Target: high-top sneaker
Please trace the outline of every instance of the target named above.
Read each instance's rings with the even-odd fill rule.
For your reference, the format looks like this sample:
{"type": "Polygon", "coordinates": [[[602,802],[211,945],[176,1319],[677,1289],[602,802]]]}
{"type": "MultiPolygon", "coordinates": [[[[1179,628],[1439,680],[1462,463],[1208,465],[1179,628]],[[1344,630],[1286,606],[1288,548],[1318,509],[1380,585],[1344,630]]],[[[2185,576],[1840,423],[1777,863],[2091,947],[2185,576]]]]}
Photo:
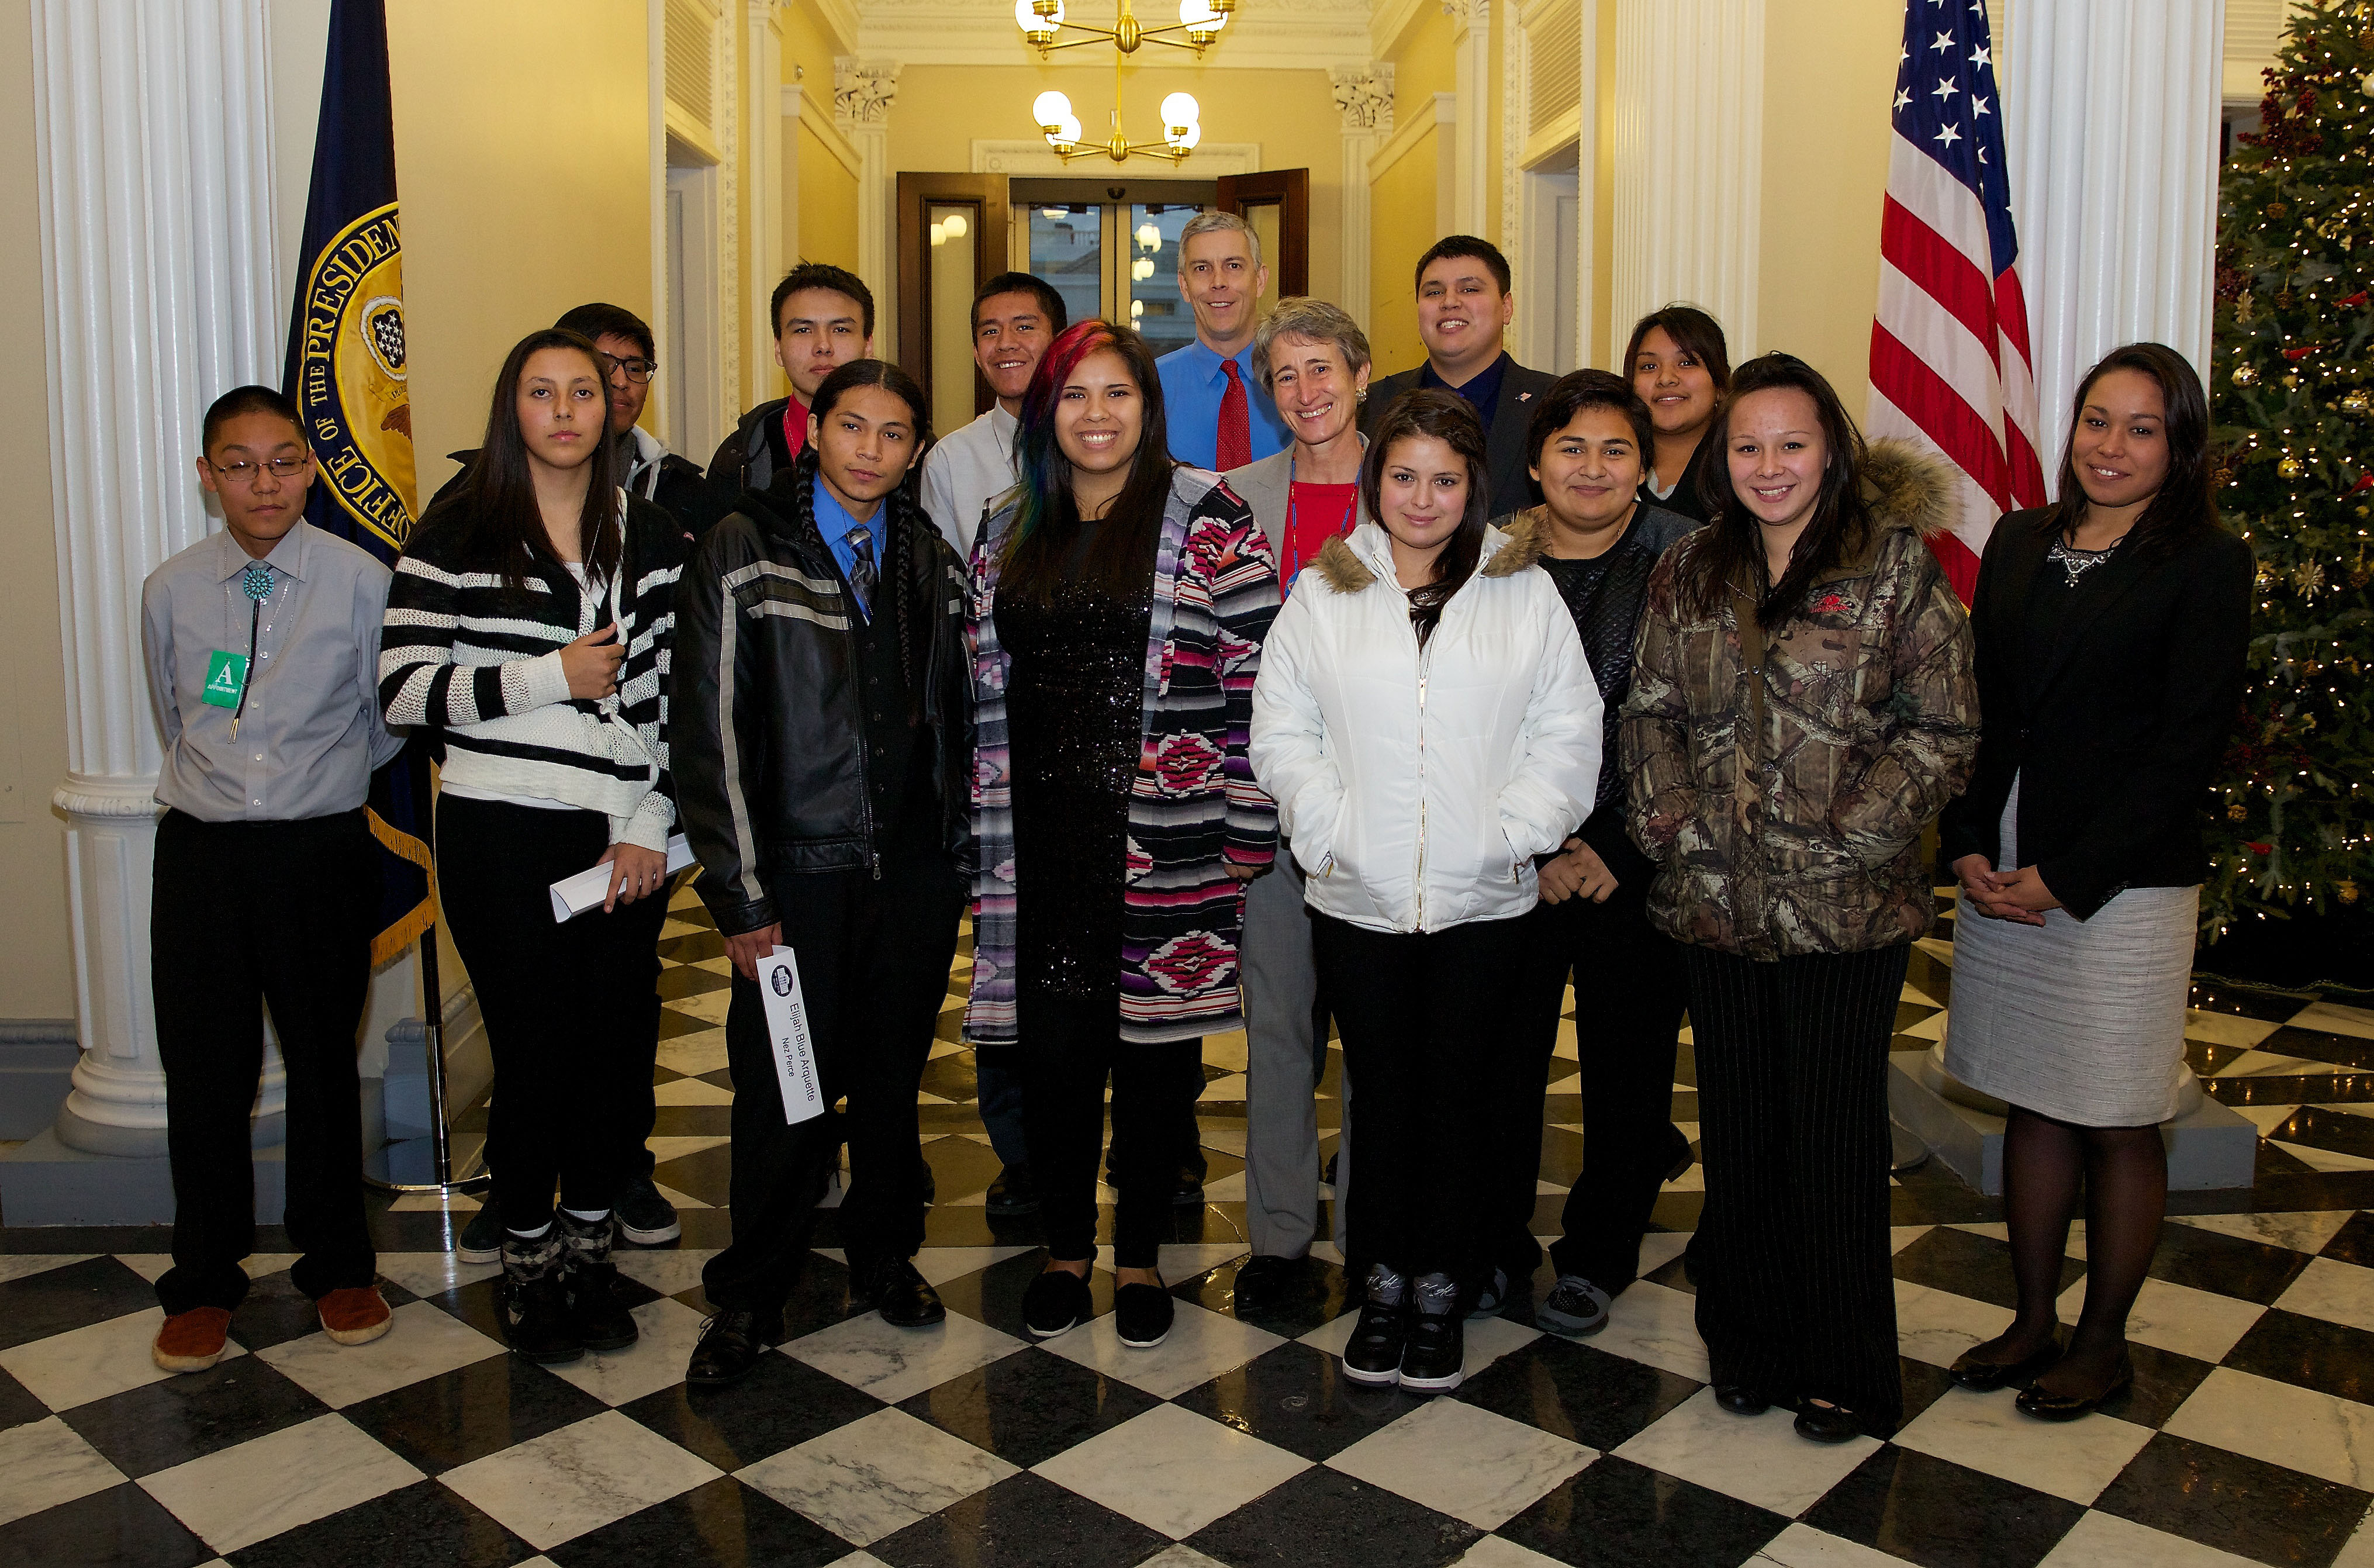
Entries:
{"type": "Polygon", "coordinates": [[[1361,1384],[1391,1385],[1400,1379],[1408,1328],[1409,1281],[1405,1276],[1382,1264],[1370,1265],[1361,1314],[1341,1356],[1345,1376],[1361,1384]]]}
{"type": "Polygon", "coordinates": [[[618,1273],[611,1258],[613,1226],[610,1215],[589,1222],[560,1209],[556,1210],[556,1229],[564,1244],[570,1319],[582,1348],[597,1351],[619,1350],[634,1344],[639,1337],[636,1322],[617,1293],[618,1273]]]}
{"type": "Polygon", "coordinates": [[[506,1233],[499,1245],[504,1282],[502,1310],[504,1330],[513,1350],[538,1364],[558,1364],[579,1361],[583,1349],[570,1314],[565,1280],[565,1248],[558,1223],[538,1238],[525,1239],[506,1233]]]}
{"type": "Polygon", "coordinates": [[[1418,1277],[1413,1283],[1414,1312],[1400,1367],[1401,1386],[1419,1391],[1437,1392],[1457,1388],[1463,1376],[1463,1315],[1460,1310],[1460,1291],[1457,1281],[1448,1273],[1437,1272],[1418,1277]]]}

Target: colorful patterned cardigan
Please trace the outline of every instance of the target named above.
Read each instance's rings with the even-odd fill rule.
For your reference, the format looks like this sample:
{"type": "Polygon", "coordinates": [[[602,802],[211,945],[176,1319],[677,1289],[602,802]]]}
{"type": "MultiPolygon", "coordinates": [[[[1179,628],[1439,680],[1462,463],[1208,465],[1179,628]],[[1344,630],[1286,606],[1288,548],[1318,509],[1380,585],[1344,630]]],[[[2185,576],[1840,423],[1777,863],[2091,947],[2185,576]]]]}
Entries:
{"type": "MultiPolygon", "coordinates": [[[[1158,548],[1146,664],[1140,766],[1129,797],[1119,1035],[1140,1043],[1177,1041],[1240,1028],[1238,945],[1244,890],[1226,866],[1267,867],[1275,851],[1275,806],[1253,781],[1247,753],[1251,702],[1262,642],[1280,605],[1274,560],[1260,524],[1215,473],[1181,466],[1175,472],[1158,548]]],[[[979,853],[972,981],[964,1032],[975,1045],[1017,1042],[1017,880],[1005,693],[1011,663],[999,643],[993,611],[1001,542],[1015,515],[1009,503],[986,519],[973,555],[968,623],[978,714],[973,818],[979,853]]]]}

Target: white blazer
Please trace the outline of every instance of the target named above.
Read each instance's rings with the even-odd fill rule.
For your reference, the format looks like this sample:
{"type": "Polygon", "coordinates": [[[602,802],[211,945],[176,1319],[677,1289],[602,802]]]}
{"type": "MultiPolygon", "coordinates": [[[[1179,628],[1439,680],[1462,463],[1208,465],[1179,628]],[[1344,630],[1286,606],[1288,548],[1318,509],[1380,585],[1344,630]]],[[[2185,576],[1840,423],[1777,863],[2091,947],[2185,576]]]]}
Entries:
{"type": "Polygon", "coordinates": [[[1569,613],[1547,573],[1532,569],[1539,551],[1528,528],[1488,532],[1478,569],[1451,599],[1422,651],[1392,565],[1389,536],[1371,522],[1332,542],[1299,580],[1266,639],[1253,697],[1250,755],[1258,783],[1278,802],[1280,826],[1306,873],[1306,900],[1312,909],[1365,927],[1408,934],[1523,914],[1538,902],[1534,855],[1557,851],[1590,812],[1601,764],[1602,702],[1569,613]]]}

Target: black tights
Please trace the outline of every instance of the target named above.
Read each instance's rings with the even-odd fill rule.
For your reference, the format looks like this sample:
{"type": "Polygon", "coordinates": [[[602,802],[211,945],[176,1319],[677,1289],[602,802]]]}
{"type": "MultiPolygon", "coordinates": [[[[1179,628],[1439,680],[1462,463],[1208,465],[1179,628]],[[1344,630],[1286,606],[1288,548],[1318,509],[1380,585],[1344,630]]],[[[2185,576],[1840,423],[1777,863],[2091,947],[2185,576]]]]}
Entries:
{"type": "Polygon", "coordinates": [[[2054,1393],[2085,1394],[2110,1381],[2124,1346],[2126,1320],[2156,1252],[2167,1201],[2166,1149],[2158,1126],[2085,1127],[2016,1106],[2009,1111],[2004,1159],[2007,1221],[2017,1295],[2016,1317],[2005,1334],[1977,1349],[1981,1360],[2016,1362],[2044,1349],[2058,1329],[2057,1305],[2068,1230],[2082,1187],[2086,1222],[2087,1273],[2084,1308],[2063,1361],[2040,1380],[2054,1393]]]}

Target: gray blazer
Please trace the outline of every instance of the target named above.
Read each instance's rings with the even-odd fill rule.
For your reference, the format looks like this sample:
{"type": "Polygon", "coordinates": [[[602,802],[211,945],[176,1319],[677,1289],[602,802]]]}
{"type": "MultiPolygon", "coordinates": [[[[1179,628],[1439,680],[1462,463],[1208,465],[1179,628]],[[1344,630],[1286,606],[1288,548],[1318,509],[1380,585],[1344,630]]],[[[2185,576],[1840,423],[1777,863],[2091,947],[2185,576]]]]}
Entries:
{"type": "MultiPolygon", "coordinates": [[[[1245,502],[1262,526],[1275,556],[1282,561],[1295,448],[1291,443],[1284,450],[1222,475],[1231,490],[1245,502]]],[[[1373,521],[1363,497],[1357,504],[1356,525],[1373,521]]],[[[1365,432],[1359,437],[1364,450],[1368,443],[1365,432]]]]}

